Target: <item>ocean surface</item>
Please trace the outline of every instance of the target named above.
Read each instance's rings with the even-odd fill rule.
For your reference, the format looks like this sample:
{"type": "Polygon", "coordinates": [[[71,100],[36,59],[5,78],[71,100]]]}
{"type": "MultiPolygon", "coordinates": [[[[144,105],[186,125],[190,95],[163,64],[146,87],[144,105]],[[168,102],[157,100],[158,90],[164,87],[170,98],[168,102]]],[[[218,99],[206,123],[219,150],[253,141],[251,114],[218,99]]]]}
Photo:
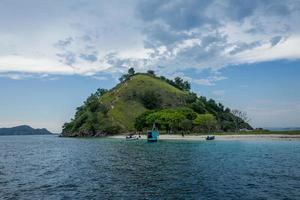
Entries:
{"type": "Polygon", "coordinates": [[[300,140],[226,141],[160,141],[156,143],[148,143],[144,140],[134,141],[127,141],[119,139],[104,139],[98,138],[94,139],[60,138],[56,136],[0,136],[0,199],[87,199],[223,199],[273,199],[300,199],[300,140]]]}

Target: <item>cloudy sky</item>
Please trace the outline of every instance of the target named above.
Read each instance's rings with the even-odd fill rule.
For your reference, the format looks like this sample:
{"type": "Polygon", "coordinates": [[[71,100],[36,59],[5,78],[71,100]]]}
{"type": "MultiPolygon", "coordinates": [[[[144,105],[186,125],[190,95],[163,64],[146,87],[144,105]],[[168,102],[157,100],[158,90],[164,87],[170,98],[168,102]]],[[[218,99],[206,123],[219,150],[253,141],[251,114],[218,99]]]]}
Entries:
{"type": "Polygon", "coordinates": [[[192,89],[199,94],[215,99],[230,107],[244,110],[250,115],[252,124],[257,127],[300,126],[300,1],[296,0],[202,0],[117,0],[106,1],[98,0],[0,0],[0,127],[27,124],[37,127],[45,127],[58,133],[63,123],[71,118],[77,106],[81,104],[87,96],[97,88],[110,88],[117,83],[118,77],[130,67],[134,67],[136,71],[155,70],[157,74],[169,77],[181,76],[192,83],[192,89]]]}

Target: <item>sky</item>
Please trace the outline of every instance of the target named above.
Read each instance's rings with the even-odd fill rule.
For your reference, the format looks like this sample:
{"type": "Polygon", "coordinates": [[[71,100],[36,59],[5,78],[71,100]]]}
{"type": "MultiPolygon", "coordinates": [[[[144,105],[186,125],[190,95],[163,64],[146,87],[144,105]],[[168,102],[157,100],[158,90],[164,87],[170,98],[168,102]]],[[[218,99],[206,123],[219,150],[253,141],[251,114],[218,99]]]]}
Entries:
{"type": "Polygon", "coordinates": [[[197,94],[213,98],[228,107],[246,111],[251,119],[250,123],[255,127],[283,127],[300,126],[300,0],[169,0],[113,0],[109,1],[99,0],[25,0],[0,0],[0,127],[8,127],[23,124],[27,124],[37,128],[44,127],[54,132],[61,132],[61,126],[73,116],[76,107],[80,106],[87,96],[99,88],[110,88],[118,83],[118,78],[132,66],[139,72],[154,70],[157,74],[172,78],[179,76],[192,83],[192,88],[197,94]]]}

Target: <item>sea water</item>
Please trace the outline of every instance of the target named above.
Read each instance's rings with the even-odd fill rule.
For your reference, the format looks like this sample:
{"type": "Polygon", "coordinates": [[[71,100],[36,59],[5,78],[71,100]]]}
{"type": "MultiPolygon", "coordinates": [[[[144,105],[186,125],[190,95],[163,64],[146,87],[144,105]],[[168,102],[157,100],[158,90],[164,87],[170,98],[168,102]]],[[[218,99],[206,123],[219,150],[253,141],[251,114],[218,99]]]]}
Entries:
{"type": "Polygon", "coordinates": [[[120,139],[114,139],[92,138],[88,139],[76,138],[62,138],[55,136],[0,136],[0,199],[120,199],[273,199],[300,199],[300,140],[217,141],[160,141],[156,143],[148,143],[144,140],[132,141],[127,141],[120,139]]]}

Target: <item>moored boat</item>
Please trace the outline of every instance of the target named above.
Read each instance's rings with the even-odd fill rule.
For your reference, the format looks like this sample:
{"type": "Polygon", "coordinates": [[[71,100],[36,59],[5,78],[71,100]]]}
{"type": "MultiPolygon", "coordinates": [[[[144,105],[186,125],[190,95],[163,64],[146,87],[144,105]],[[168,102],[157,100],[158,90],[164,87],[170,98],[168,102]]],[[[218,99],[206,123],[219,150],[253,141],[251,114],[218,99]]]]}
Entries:
{"type": "Polygon", "coordinates": [[[128,135],[127,137],[126,135],[126,140],[137,140],[140,138],[138,136],[132,135],[128,135]]]}
{"type": "Polygon", "coordinates": [[[147,132],[147,141],[150,142],[157,142],[159,134],[158,127],[157,129],[154,123],[152,129],[152,130],[147,132]]]}
{"type": "Polygon", "coordinates": [[[214,140],[215,138],[215,136],[208,136],[207,135],[206,140],[214,140]]]}

